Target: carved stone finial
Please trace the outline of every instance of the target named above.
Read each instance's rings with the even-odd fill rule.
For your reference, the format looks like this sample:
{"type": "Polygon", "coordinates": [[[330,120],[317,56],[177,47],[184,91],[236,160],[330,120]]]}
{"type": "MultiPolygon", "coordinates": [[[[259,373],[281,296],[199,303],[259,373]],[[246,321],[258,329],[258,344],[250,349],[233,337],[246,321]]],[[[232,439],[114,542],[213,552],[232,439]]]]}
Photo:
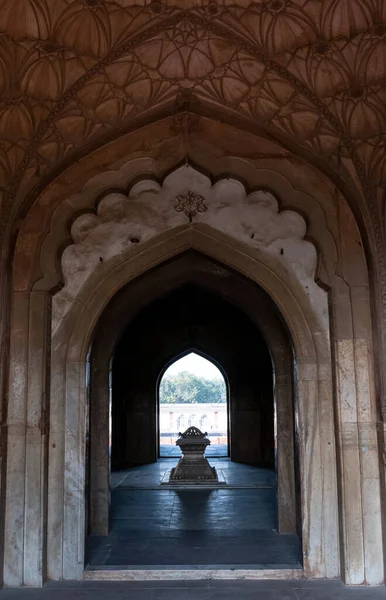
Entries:
{"type": "Polygon", "coordinates": [[[202,213],[207,211],[207,207],[204,203],[205,201],[204,197],[189,190],[186,194],[181,194],[177,195],[175,199],[176,203],[174,208],[176,212],[184,212],[187,217],[189,218],[189,222],[192,222],[193,217],[195,217],[198,213],[202,213]]]}

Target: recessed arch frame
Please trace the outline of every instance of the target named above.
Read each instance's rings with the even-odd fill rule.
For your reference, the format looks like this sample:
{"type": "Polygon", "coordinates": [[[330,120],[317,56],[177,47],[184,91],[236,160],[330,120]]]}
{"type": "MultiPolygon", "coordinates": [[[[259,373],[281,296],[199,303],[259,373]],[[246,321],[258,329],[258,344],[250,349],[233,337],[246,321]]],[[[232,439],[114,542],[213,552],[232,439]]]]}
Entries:
{"type": "MultiPolygon", "coordinates": [[[[202,255],[201,262],[188,258],[193,256],[183,251],[169,266],[167,260],[153,272],[146,276],[146,280],[135,281],[128,289],[122,289],[111,301],[100,318],[95,333],[91,358],[94,381],[91,394],[96,418],[95,423],[91,418],[91,427],[96,432],[90,437],[99,441],[105,436],[108,428],[108,391],[107,386],[109,362],[122,333],[137,313],[149,302],[156,300],[162,288],[162,294],[170,293],[185,283],[195,284],[228,301],[232,298],[232,302],[242,310],[256,326],[265,340],[269,352],[275,376],[275,395],[281,432],[279,436],[278,464],[279,482],[278,490],[279,498],[279,528],[281,532],[293,532],[296,528],[296,510],[294,472],[294,456],[292,372],[293,367],[292,352],[288,336],[267,295],[258,290],[256,285],[238,275],[237,289],[233,281],[232,294],[228,285],[231,274],[222,263],[206,263],[202,255]],[[214,264],[217,271],[226,273],[226,279],[209,277],[205,269],[212,268],[214,264]],[[101,427],[101,415],[104,415],[103,423],[101,427]]],[[[105,455],[101,456],[99,444],[95,449],[91,448],[91,455],[101,462],[101,480],[97,476],[91,484],[91,507],[95,502],[94,516],[92,517],[91,528],[95,534],[106,534],[108,530],[108,484],[106,476],[108,459],[107,452],[107,440],[104,441],[105,455]]]]}
{"type": "MultiPolygon", "coordinates": [[[[296,531],[296,508],[294,474],[293,398],[292,355],[289,339],[271,301],[256,285],[238,275],[237,284],[233,281],[230,293],[229,281],[232,273],[218,263],[212,263],[201,254],[201,261],[193,260],[192,253],[184,253],[173,259],[172,264],[164,263],[155,271],[147,275],[147,280],[134,281],[129,288],[121,291],[112,300],[100,318],[94,339],[91,363],[97,379],[92,392],[92,405],[99,404],[94,413],[98,416],[94,424],[91,418],[91,426],[96,432],[92,438],[99,440],[106,434],[108,414],[107,408],[108,402],[107,377],[109,360],[122,333],[138,310],[142,309],[149,302],[157,299],[162,288],[162,294],[170,293],[178,286],[188,283],[197,285],[227,301],[232,300],[251,320],[263,336],[270,355],[275,378],[275,396],[280,426],[278,460],[279,486],[279,530],[284,533],[296,531]],[[226,278],[208,276],[206,269],[215,267],[216,271],[226,273],[226,278]],[[102,413],[104,417],[104,426],[100,426],[102,413]]],[[[106,534],[108,530],[108,485],[106,477],[108,459],[107,452],[101,458],[99,445],[92,454],[106,466],[101,468],[101,480],[94,481],[90,497],[95,499],[95,508],[91,526],[95,534],[106,534]]]]}
{"type": "Polygon", "coordinates": [[[304,558],[304,571],[310,576],[335,577],[339,575],[337,493],[335,444],[333,420],[331,366],[327,340],[300,286],[296,289],[279,267],[262,255],[253,257],[240,245],[225,236],[220,236],[193,226],[180,228],[149,246],[128,260],[123,258],[96,286],[94,281],[77,301],[71,314],[53,338],[51,391],[63,391],[51,395],[55,415],[60,414],[65,422],[64,431],[58,432],[51,426],[51,438],[61,456],[57,462],[54,458],[49,467],[49,479],[53,484],[54,495],[48,507],[48,555],[50,562],[48,571],[52,578],[79,578],[83,575],[84,559],[85,414],[87,402],[86,367],[88,348],[99,317],[111,298],[130,280],[151,268],[189,249],[194,249],[243,274],[260,285],[272,298],[286,322],[292,338],[296,362],[297,401],[300,443],[299,448],[301,469],[302,523],[304,558]],[[58,522],[63,522],[62,538],[52,535],[58,522]],[[327,416],[322,423],[318,415],[321,411],[327,416]],[[59,432],[63,440],[57,440],[59,432]]]}
{"type": "Polygon", "coordinates": [[[31,291],[15,289],[13,310],[8,423],[7,490],[6,494],[5,537],[14,541],[5,548],[4,572],[6,585],[40,585],[47,577],[56,580],[82,577],[84,560],[84,446],[87,376],[87,352],[98,318],[109,301],[126,283],[156,265],[188,249],[195,249],[234,269],[260,285],[272,298],[289,329],[296,359],[296,382],[299,430],[303,423],[312,424],[302,430],[300,449],[301,469],[305,468],[302,489],[302,525],[305,575],[315,577],[335,577],[339,575],[342,556],[342,577],[348,584],[379,583],[383,580],[382,531],[380,516],[379,454],[374,413],[371,349],[370,313],[367,288],[334,287],[330,298],[334,325],[336,368],[332,385],[330,333],[323,330],[304,290],[273,259],[207,227],[194,225],[177,227],[131,253],[122,255],[101,266],[75,301],[72,309],[52,339],[52,355],[49,342],[50,288],[39,287],[31,291]],[[356,373],[349,373],[351,389],[345,388],[340,377],[350,365],[362,370],[363,380],[351,382],[356,373]],[[352,313],[357,338],[352,340],[343,328],[352,313]],[[37,523],[38,535],[29,535],[27,524],[32,519],[37,523]],[[341,473],[338,486],[335,438],[339,439],[338,451],[341,473]],[[49,450],[48,479],[45,475],[47,458],[41,451],[47,442],[49,450]],[[39,410],[50,422],[50,437],[41,421],[39,410]],[[316,486],[307,488],[313,473],[318,473],[316,486]],[[364,307],[367,317],[358,320],[358,306],[364,307]],[[338,510],[343,534],[338,542],[338,510]],[[353,472],[362,472],[365,480],[350,477],[353,472]],[[365,455],[360,454],[362,440],[369,449],[365,455]],[[373,492],[370,498],[366,490],[370,480],[373,492]],[[36,556],[36,562],[24,560],[26,556],[36,556]],[[108,280],[109,293],[102,290],[108,280]],[[36,347],[44,349],[39,353],[33,352],[36,347]],[[347,399],[351,405],[345,413],[347,399]],[[43,402],[50,397],[49,407],[43,402]],[[337,490],[340,498],[338,509],[337,490]]]}

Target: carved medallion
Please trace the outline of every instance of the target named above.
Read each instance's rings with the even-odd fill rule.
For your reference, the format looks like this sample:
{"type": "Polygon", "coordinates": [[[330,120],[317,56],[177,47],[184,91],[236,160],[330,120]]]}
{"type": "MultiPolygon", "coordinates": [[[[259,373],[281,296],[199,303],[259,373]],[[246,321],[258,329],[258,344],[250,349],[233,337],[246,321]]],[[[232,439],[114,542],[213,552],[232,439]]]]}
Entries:
{"type": "Polygon", "coordinates": [[[189,190],[186,194],[181,194],[177,195],[175,199],[176,203],[174,208],[176,212],[183,212],[188,218],[191,223],[193,218],[199,213],[203,213],[207,211],[207,207],[204,203],[205,200],[203,196],[196,194],[189,190]]]}

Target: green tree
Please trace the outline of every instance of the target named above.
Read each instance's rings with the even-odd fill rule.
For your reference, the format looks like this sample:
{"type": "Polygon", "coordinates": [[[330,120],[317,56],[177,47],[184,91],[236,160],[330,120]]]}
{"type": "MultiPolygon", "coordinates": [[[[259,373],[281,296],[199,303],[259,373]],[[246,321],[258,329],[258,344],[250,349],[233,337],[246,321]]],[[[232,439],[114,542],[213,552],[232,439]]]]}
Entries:
{"type": "Polygon", "coordinates": [[[169,404],[180,403],[190,404],[194,403],[215,403],[217,402],[226,403],[226,387],[223,379],[207,379],[186,371],[174,375],[164,376],[160,385],[160,402],[169,404]]]}

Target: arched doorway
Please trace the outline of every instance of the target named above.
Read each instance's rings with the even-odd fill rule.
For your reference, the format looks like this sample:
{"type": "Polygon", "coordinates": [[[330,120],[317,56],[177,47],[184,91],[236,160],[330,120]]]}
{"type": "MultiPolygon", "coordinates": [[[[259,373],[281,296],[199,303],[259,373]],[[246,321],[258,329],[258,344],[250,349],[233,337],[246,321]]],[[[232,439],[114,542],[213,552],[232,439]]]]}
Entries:
{"type": "Polygon", "coordinates": [[[197,426],[202,432],[207,432],[211,445],[207,448],[206,455],[213,457],[227,457],[229,453],[229,414],[228,387],[225,375],[213,361],[193,350],[182,356],[178,356],[172,363],[168,364],[159,378],[158,393],[158,419],[159,453],[160,458],[180,456],[180,452],[175,443],[179,433],[191,426],[197,426]]]}
{"type": "MultiPolygon", "coordinates": [[[[294,473],[294,430],[291,381],[292,362],[290,345],[283,326],[269,298],[256,286],[239,275],[196,253],[192,252],[171,261],[137,279],[113,299],[97,329],[91,355],[90,440],[90,534],[117,534],[117,522],[122,520],[123,509],[115,501],[130,489],[133,498],[133,472],[140,479],[151,472],[142,470],[156,464],[159,456],[156,395],[160,376],[175,357],[185,355],[193,348],[203,356],[209,356],[224,368],[229,384],[230,424],[230,463],[239,463],[260,469],[256,488],[265,489],[269,497],[265,506],[269,508],[262,523],[258,507],[263,505],[257,497],[246,522],[248,529],[267,527],[272,532],[294,533],[296,528],[294,473]],[[92,432],[101,431],[98,404],[109,352],[109,339],[114,329],[119,343],[112,345],[113,359],[111,364],[112,432],[111,464],[114,477],[113,483],[110,528],[102,530],[104,518],[100,503],[100,437],[92,432]],[[279,452],[275,462],[275,397],[278,402],[277,416],[279,452]]],[[[300,564],[296,536],[292,536],[291,560],[285,560],[279,553],[280,564],[300,564]]],[[[242,496],[253,495],[251,480],[244,479],[242,486],[232,472],[230,489],[251,488],[242,496]]],[[[232,522],[236,524],[247,509],[236,502],[232,522]]],[[[252,544],[252,563],[261,564],[262,553],[252,544]]],[[[144,506],[144,500],[131,508],[129,518],[135,520],[136,506],[144,506]]],[[[158,472],[158,480],[151,479],[151,487],[161,484],[158,472]]],[[[200,522],[199,515],[190,515],[192,522],[200,522]]],[[[268,541],[260,535],[266,552],[268,541]]],[[[226,560],[238,563],[234,555],[226,560]]],[[[168,523],[173,522],[172,515],[167,514],[168,523]]],[[[165,509],[160,501],[157,511],[165,509]]],[[[271,552],[278,541],[272,540],[271,552]]],[[[136,559],[141,555],[137,547],[136,559]]],[[[141,494],[145,493],[142,483],[141,494]]]]}
{"type": "Polygon", "coordinates": [[[278,407],[288,407],[281,416],[280,437],[278,441],[278,462],[279,528],[281,506],[284,518],[294,514],[291,478],[293,463],[293,433],[292,402],[295,397],[297,434],[300,470],[301,516],[305,576],[336,576],[335,559],[332,553],[336,541],[335,464],[331,386],[328,346],[315,314],[296,281],[290,280],[285,270],[274,271],[275,264],[263,255],[250,256],[239,248],[228,238],[216,239],[202,228],[193,226],[159,241],[156,249],[151,245],[128,259],[124,258],[113,271],[109,268],[103,271],[105,277],[98,286],[86,284],[83,295],[84,303],[76,306],[67,319],[67,328],[61,326],[52,337],[53,388],[56,393],[50,397],[64,412],[66,430],[58,432],[62,444],[56,452],[57,439],[52,437],[52,456],[66,457],[65,479],[61,479],[60,464],[50,460],[50,472],[58,486],[51,484],[49,511],[50,532],[48,537],[51,551],[54,544],[60,554],[49,552],[50,568],[68,578],[83,577],[84,563],[85,470],[87,386],[90,380],[90,461],[94,466],[89,496],[91,500],[90,525],[103,531],[108,525],[108,457],[109,381],[110,360],[122,329],[142,307],[137,298],[138,288],[145,285],[146,301],[189,280],[199,279],[218,294],[229,296],[229,280],[236,279],[231,298],[254,317],[269,344],[275,367],[275,388],[278,407]],[[58,540],[54,533],[53,518],[62,524],[63,538],[58,540]],[[90,371],[87,366],[91,340],[93,341],[90,371]],[[281,488],[287,492],[280,495],[280,483],[283,479],[288,485],[281,488]],[[292,392],[292,367],[295,374],[295,393],[292,392]],[[288,328],[290,336],[281,322],[280,314],[288,328]],[[318,415],[323,415],[323,429],[320,424],[318,415]],[[196,252],[202,253],[198,262],[196,252]],[[60,499],[64,493],[65,505],[60,499]]]}
{"type": "MultiPolygon", "coordinates": [[[[296,203],[301,187],[293,186],[294,195],[275,185],[279,176],[272,164],[268,188],[276,189],[282,208],[305,206],[303,213],[311,219],[306,232],[318,247],[321,232],[339,230],[339,257],[335,269],[327,259],[330,243],[322,244],[319,264],[313,275],[331,290],[322,298],[324,311],[318,310],[300,276],[283,269],[281,240],[276,257],[265,251],[256,251],[238,242],[230,230],[224,235],[200,222],[173,229],[149,243],[140,244],[104,263],[98,250],[96,270],[85,284],[79,302],[75,298],[65,320],[53,318],[52,360],[44,361],[51,356],[48,341],[39,360],[33,340],[45,338],[50,319],[50,291],[61,278],[51,276],[56,255],[52,246],[44,244],[40,263],[45,278],[35,283],[32,291],[14,285],[15,310],[12,317],[11,380],[18,381],[18,351],[22,349],[24,381],[19,390],[10,389],[10,407],[22,406],[26,425],[27,407],[40,406],[38,397],[30,394],[32,375],[42,384],[41,409],[46,414],[46,401],[50,411],[49,453],[48,470],[45,461],[48,453],[41,452],[48,439],[44,427],[38,445],[25,434],[29,429],[21,428],[17,438],[18,453],[9,452],[7,468],[8,495],[5,534],[11,539],[15,521],[21,524],[16,544],[7,546],[8,582],[31,581],[30,574],[22,580],[23,550],[32,555],[37,542],[25,537],[24,525],[30,516],[31,498],[36,500],[35,513],[45,514],[45,494],[49,491],[47,535],[40,521],[43,544],[36,555],[41,563],[47,540],[48,571],[53,579],[81,577],[83,572],[84,469],[86,386],[86,356],[95,327],[105,307],[117,291],[138,275],[188,248],[195,248],[247,275],[267,291],[288,325],[296,359],[294,365],[300,459],[305,575],[315,577],[335,577],[339,575],[339,559],[344,567],[342,574],[351,583],[380,581],[382,553],[373,558],[371,551],[381,532],[378,506],[363,491],[369,476],[375,491],[374,499],[379,502],[379,478],[375,438],[372,354],[366,269],[361,269],[361,258],[355,259],[350,270],[344,261],[361,242],[356,237],[355,224],[346,207],[339,218],[324,219],[306,195],[301,204],[296,203]],[[47,400],[44,368],[36,368],[35,359],[52,370],[51,397],[47,400]],[[28,474],[25,500],[15,507],[14,497],[23,498],[23,491],[19,492],[20,473],[28,474]],[[362,441],[368,433],[371,437],[371,450],[362,456],[362,441]],[[364,372],[365,384],[356,388],[356,375],[364,372]],[[30,467],[38,455],[42,459],[36,471],[30,467]],[[336,489],[341,493],[341,503],[336,501],[336,489]],[[343,534],[338,536],[338,515],[343,534]],[[345,410],[348,397],[352,413],[345,410]],[[366,410],[356,413],[357,406],[365,406],[366,410]],[[29,344],[29,358],[24,357],[29,344]],[[43,259],[49,255],[49,265],[43,259]],[[331,374],[331,355],[334,363],[331,374]],[[329,316],[330,330],[326,325],[329,316]]],[[[31,277],[36,277],[36,262],[31,261],[31,277]]],[[[227,174],[235,168],[234,163],[225,162],[227,174]]],[[[53,227],[47,239],[57,237],[57,228],[53,227]]],[[[61,304],[55,296],[52,306],[56,311],[61,304]]],[[[20,256],[15,262],[15,273],[20,272],[20,256]]],[[[315,183],[299,169],[299,177],[315,183]]],[[[256,179],[260,188],[263,180],[259,171],[256,179]]],[[[218,167],[210,172],[219,174],[222,170],[218,167]]],[[[100,394],[106,395],[103,383],[100,394]]],[[[43,237],[48,228],[41,228],[43,237]]]]}
{"type": "Polygon", "coordinates": [[[155,462],[159,454],[157,430],[156,392],[160,373],[173,358],[193,347],[205,355],[213,357],[224,369],[227,374],[230,390],[230,453],[232,460],[268,468],[274,468],[274,414],[272,362],[265,341],[258,328],[244,312],[224,298],[196,283],[185,283],[154,301],[140,311],[124,331],[116,348],[112,364],[112,450],[111,457],[113,469],[155,462]]]}

